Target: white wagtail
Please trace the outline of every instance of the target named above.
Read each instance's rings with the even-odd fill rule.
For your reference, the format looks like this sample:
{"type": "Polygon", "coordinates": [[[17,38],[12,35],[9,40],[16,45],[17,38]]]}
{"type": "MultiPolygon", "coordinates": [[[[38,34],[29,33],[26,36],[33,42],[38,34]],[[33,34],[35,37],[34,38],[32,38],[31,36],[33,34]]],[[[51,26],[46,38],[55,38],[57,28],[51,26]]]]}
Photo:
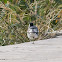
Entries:
{"type": "MultiPolygon", "coordinates": [[[[38,38],[38,28],[37,27],[32,24],[34,23],[30,23],[28,27],[27,34],[28,38],[31,40],[33,40],[37,38],[38,38]]],[[[34,45],[34,40],[33,42],[34,45]]]]}

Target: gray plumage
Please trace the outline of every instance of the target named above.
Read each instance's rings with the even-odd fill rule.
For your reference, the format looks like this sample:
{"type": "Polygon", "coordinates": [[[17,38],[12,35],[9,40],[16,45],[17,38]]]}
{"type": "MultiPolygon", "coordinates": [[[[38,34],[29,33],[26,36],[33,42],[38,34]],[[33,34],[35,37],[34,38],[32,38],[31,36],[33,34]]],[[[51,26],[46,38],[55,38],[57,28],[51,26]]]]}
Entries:
{"type": "MultiPolygon", "coordinates": [[[[32,24],[34,23],[30,23],[27,31],[27,35],[30,40],[34,40],[34,39],[38,38],[38,28],[37,27],[32,24]]],[[[34,42],[33,41],[33,43],[34,43],[34,42]]]]}

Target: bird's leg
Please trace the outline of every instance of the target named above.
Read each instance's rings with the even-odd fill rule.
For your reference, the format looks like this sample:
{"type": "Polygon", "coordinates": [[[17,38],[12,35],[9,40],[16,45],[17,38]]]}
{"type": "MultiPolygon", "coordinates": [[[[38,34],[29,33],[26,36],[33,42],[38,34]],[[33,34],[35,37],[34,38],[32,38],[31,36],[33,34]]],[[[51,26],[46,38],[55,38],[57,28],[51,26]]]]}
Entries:
{"type": "Polygon", "coordinates": [[[34,40],[33,43],[31,44],[34,44],[34,40]]]}
{"type": "MultiPolygon", "coordinates": [[[[34,40],[33,42],[32,44],[34,44],[34,40]]],[[[32,38],[34,39],[34,37],[32,38]]]]}

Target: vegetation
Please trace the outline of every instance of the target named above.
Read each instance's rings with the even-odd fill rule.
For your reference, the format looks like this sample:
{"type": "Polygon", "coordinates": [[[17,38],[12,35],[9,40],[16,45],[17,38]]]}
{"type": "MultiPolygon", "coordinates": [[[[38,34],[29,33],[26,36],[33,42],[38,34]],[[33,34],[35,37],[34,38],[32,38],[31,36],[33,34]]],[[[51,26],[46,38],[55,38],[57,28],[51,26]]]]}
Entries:
{"type": "Polygon", "coordinates": [[[50,32],[52,32],[58,30],[62,30],[62,0],[0,0],[0,45],[4,45],[2,46],[7,45],[14,44],[16,43],[29,42],[29,38],[28,40],[26,33],[28,26],[29,23],[32,22],[38,27],[40,33],[39,38],[39,39],[43,39],[48,37],[44,35],[49,31],[50,32]]]}

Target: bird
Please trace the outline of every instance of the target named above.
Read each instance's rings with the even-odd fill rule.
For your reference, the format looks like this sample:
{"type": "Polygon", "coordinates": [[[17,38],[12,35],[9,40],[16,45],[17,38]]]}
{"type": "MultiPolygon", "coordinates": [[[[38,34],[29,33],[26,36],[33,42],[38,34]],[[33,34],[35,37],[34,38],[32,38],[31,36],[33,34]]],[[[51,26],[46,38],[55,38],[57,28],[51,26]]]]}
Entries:
{"type": "MultiPolygon", "coordinates": [[[[31,40],[33,40],[37,38],[38,38],[38,32],[39,32],[37,27],[34,25],[32,24],[34,23],[30,23],[28,27],[27,33],[27,37],[31,40]]],[[[34,45],[34,40],[33,43],[34,45]]]]}

